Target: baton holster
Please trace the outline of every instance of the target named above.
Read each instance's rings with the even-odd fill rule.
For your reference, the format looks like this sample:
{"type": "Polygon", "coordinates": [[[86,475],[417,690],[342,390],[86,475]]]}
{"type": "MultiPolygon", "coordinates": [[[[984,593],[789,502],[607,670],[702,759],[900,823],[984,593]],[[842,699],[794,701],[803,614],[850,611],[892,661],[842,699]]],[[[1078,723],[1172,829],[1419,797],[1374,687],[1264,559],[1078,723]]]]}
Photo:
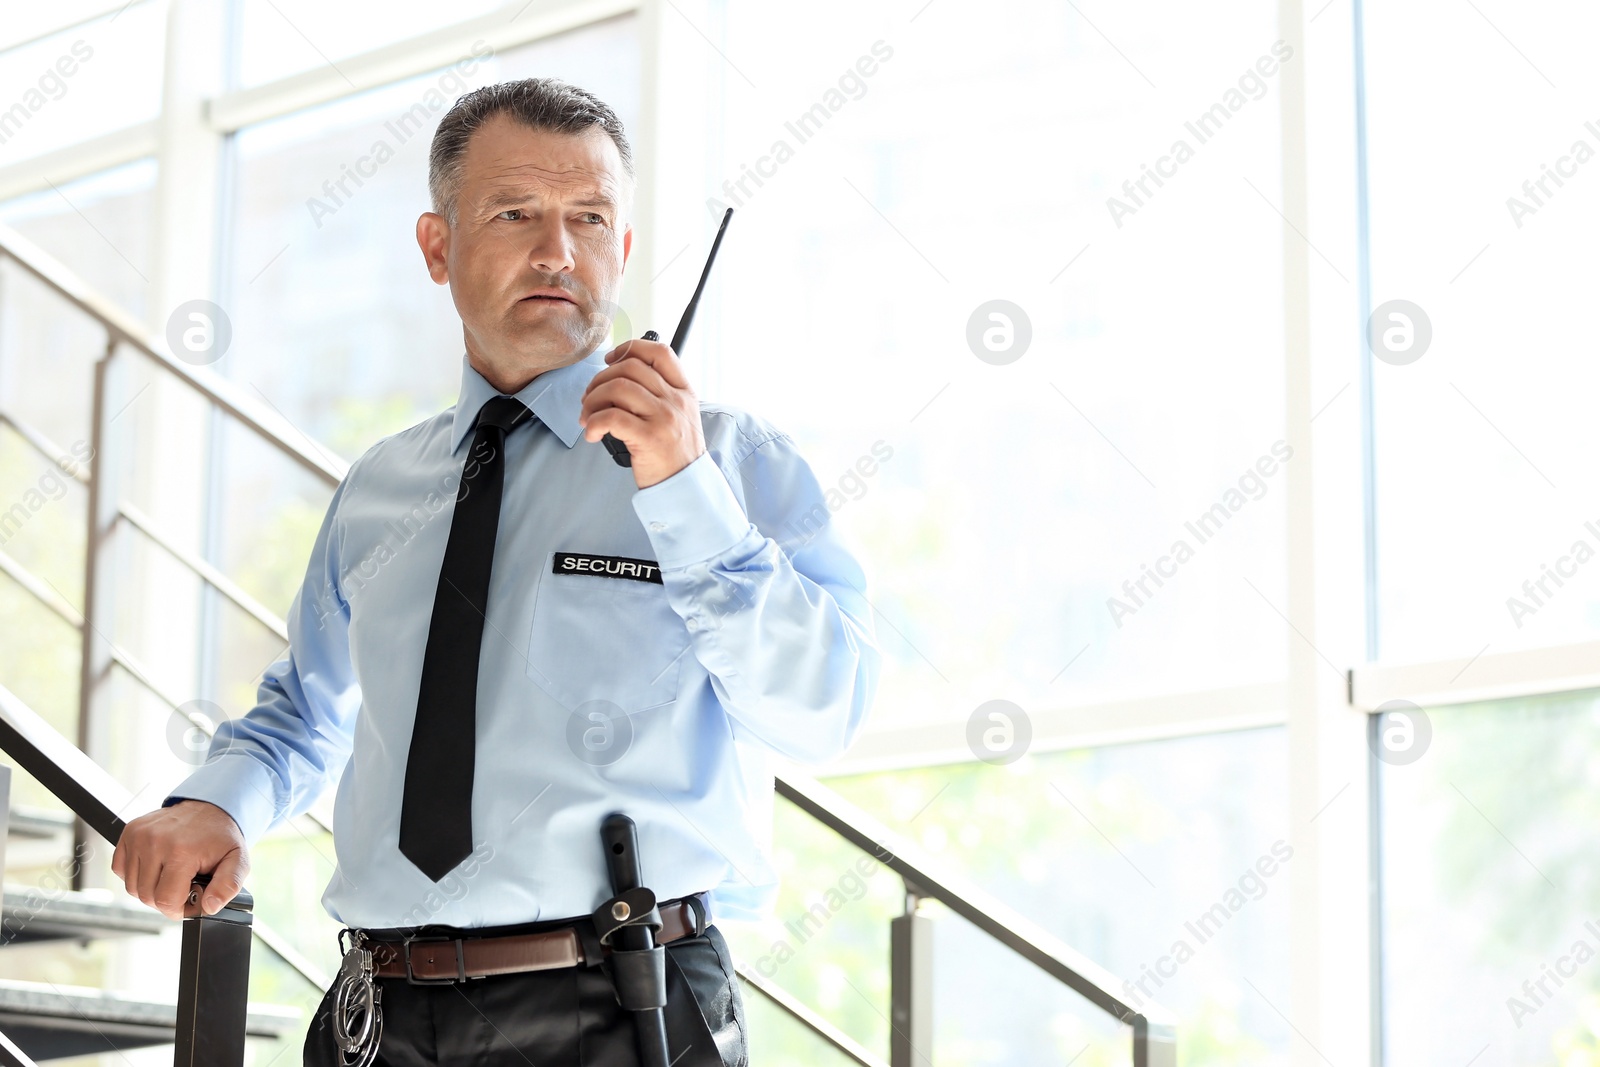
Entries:
{"type": "MultiPolygon", "coordinates": [[[[606,959],[616,998],[622,1008],[633,1011],[664,1008],[667,1002],[664,946],[653,943],[662,923],[654,893],[646,887],[638,887],[618,893],[600,905],[590,916],[600,944],[611,947],[611,954],[606,959]],[[633,927],[649,928],[651,948],[625,947],[613,938],[618,932],[633,927]]],[[[636,939],[623,937],[624,942],[636,939]]]]}
{"type": "Polygon", "coordinates": [[[642,1067],[671,1067],[665,1019],[666,991],[665,952],[654,937],[663,925],[654,893],[644,886],[635,823],[624,813],[612,812],[602,822],[601,835],[610,883],[615,895],[600,905],[590,917],[599,941],[611,949],[608,972],[618,1004],[633,1015],[642,1067]]]}

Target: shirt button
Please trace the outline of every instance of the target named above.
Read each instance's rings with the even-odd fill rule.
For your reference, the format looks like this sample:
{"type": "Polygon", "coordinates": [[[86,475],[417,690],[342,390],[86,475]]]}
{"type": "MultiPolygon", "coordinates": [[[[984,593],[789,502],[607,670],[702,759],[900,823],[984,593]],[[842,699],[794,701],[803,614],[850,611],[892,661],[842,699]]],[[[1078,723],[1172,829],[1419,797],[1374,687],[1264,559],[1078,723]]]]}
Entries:
{"type": "Polygon", "coordinates": [[[663,530],[667,527],[665,523],[658,521],[653,521],[649,524],[651,529],[657,531],[663,530]]]}
{"type": "Polygon", "coordinates": [[[698,629],[698,621],[694,618],[690,618],[686,620],[686,628],[692,631],[698,629]]]}

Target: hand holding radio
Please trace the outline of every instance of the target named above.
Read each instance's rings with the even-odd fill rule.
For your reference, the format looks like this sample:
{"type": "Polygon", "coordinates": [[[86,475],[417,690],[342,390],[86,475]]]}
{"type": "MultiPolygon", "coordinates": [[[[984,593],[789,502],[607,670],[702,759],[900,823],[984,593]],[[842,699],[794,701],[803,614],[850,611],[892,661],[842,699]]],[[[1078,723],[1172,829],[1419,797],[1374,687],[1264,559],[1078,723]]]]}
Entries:
{"type": "Polygon", "coordinates": [[[700,418],[699,403],[672,348],[646,334],[644,338],[626,341],[605,355],[607,366],[592,378],[583,396],[579,419],[586,441],[597,441],[608,432],[625,444],[638,488],[646,488],[680,471],[706,450],[700,418]]]}
{"type": "Polygon", "coordinates": [[[725,211],[693,295],[679,323],[670,346],[658,344],[658,334],[650,329],[639,339],[624,342],[605,356],[608,366],[592,379],[584,394],[579,419],[586,440],[595,441],[591,425],[601,430],[601,439],[618,466],[635,467],[635,482],[640,489],[670,477],[705,451],[698,406],[678,358],[681,353],[712,266],[734,209],[725,211]],[[643,472],[633,460],[633,445],[648,450],[643,472]],[[642,361],[644,368],[626,365],[635,360],[642,361]]]}

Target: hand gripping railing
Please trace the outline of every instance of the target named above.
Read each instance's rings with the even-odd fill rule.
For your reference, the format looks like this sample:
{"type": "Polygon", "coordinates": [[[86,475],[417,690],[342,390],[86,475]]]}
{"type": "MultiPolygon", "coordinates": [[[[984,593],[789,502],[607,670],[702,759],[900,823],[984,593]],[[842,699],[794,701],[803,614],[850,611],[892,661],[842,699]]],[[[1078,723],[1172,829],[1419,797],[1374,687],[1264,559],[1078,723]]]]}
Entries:
{"type": "MultiPolygon", "coordinates": [[[[197,879],[191,888],[183,919],[174,1067],[243,1067],[245,1051],[246,1010],[253,900],[244,889],[214,915],[204,915],[198,904],[208,874],[197,879]]],[[[0,685],[0,749],[38,781],[108,843],[115,846],[125,826],[118,814],[134,800],[128,791],[5,688],[0,685]]]]}

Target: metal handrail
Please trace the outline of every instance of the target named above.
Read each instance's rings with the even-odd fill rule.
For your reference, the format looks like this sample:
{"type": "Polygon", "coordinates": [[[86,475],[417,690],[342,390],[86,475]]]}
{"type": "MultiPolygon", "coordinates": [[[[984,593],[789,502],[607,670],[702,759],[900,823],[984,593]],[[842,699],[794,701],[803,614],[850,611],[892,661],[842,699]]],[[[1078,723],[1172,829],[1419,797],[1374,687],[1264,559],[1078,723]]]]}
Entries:
{"type": "MultiPolygon", "coordinates": [[[[1118,983],[1111,973],[1065,945],[1040,927],[952,873],[943,870],[877,821],[817,782],[800,774],[786,774],[775,779],[776,792],[829,830],[872,856],[903,878],[909,900],[934,899],[1132,1030],[1134,1067],[1175,1067],[1175,1019],[1155,1003],[1137,1011],[1113,991],[1118,983]]],[[[11,229],[0,225],[0,256],[7,256],[105,328],[109,343],[96,375],[97,462],[105,364],[119,343],[127,344],[241,422],[257,436],[334,488],[349,469],[267,406],[260,405],[218,374],[180,361],[142,325],[93,292],[69,270],[11,229]],[[287,430],[306,438],[312,449],[294,443],[287,430]]],[[[107,507],[107,524],[124,518],[275,633],[283,622],[252,598],[231,596],[242,591],[211,565],[180,550],[129,504],[118,502],[107,507]]],[[[740,970],[741,979],[859,1064],[876,1067],[877,1063],[854,1042],[776,987],[740,970]]],[[[117,662],[169,703],[116,648],[104,649],[105,662],[117,662]]],[[[909,1039],[897,1029],[896,1067],[911,1056],[909,1039]]],[[[6,419],[37,447],[44,439],[26,432],[11,418],[6,419]]],[[[96,474],[92,467],[88,480],[93,492],[96,474]]]]}
{"type": "Polygon", "coordinates": [[[8,425],[32,448],[39,454],[54,463],[81,484],[88,484],[88,475],[76,466],[69,468],[60,461],[66,453],[37,428],[14,417],[4,411],[0,411],[0,425],[8,425]]]}
{"type": "Polygon", "coordinates": [[[285,621],[278,617],[215,566],[197,555],[182,548],[147,515],[129,501],[123,501],[119,506],[119,515],[171,557],[219,592],[228,600],[285,643],[289,640],[285,621]]]}
{"type": "Polygon", "coordinates": [[[193,366],[175,357],[161,339],[151,333],[143,324],[94,292],[69,269],[13,229],[0,224],[0,256],[8,258],[105,328],[113,345],[125,344],[232,416],[269,445],[333,488],[341,481],[349,465],[325,452],[295,443],[294,436],[306,436],[269,406],[253,399],[235,384],[204,367],[193,366]]]}
{"type": "Polygon", "coordinates": [[[0,748],[103,839],[115,845],[126,825],[118,812],[133,800],[126,789],[106,771],[64,737],[4,685],[0,685],[0,748]]]}
{"type": "Polygon", "coordinates": [[[736,964],[735,971],[738,977],[767,1000],[801,1023],[835,1050],[862,1067],[888,1067],[883,1061],[865,1050],[860,1045],[777,984],[761,977],[743,966],[736,964]]]}
{"type": "MultiPolygon", "coordinates": [[[[197,905],[209,876],[198,876],[191,885],[183,913],[178,996],[174,1020],[174,1067],[242,1067],[245,1050],[246,989],[248,985],[250,936],[253,931],[253,899],[242,888],[227,905],[212,915],[206,915],[197,905]]],[[[119,814],[133,799],[106,771],[57,732],[10,691],[0,685],[0,749],[37,780],[107,842],[117,843],[126,827],[119,814]]],[[[14,1046],[5,1051],[4,1061],[18,1063],[14,1046]]]]}
{"type": "Polygon", "coordinates": [[[52,588],[35,576],[7,553],[0,551],[0,572],[8,576],[45,607],[75,629],[82,630],[83,622],[81,614],[52,588]]]}
{"type": "Polygon", "coordinates": [[[1175,1017],[1154,1003],[1135,1010],[1113,991],[1120,984],[1109,972],[958,875],[948,871],[893,831],[825,786],[802,774],[788,773],[775,778],[776,793],[829,830],[870,855],[901,877],[909,895],[938,901],[996,941],[1026,959],[1112,1017],[1133,1028],[1135,1067],[1175,1062],[1175,1017]]]}
{"type": "MultiPolygon", "coordinates": [[[[136,798],[103,768],[64,737],[6,687],[0,683],[0,752],[5,752],[108,843],[116,845],[126,824],[119,814],[136,798]]],[[[325,990],[332,980],[273,929],[256,920],[251,929],[266,947],[309,982],[325,990]]],[[[249,911],[254,905],[247,890],[240,889],[239,906],[249,911]]]]}

